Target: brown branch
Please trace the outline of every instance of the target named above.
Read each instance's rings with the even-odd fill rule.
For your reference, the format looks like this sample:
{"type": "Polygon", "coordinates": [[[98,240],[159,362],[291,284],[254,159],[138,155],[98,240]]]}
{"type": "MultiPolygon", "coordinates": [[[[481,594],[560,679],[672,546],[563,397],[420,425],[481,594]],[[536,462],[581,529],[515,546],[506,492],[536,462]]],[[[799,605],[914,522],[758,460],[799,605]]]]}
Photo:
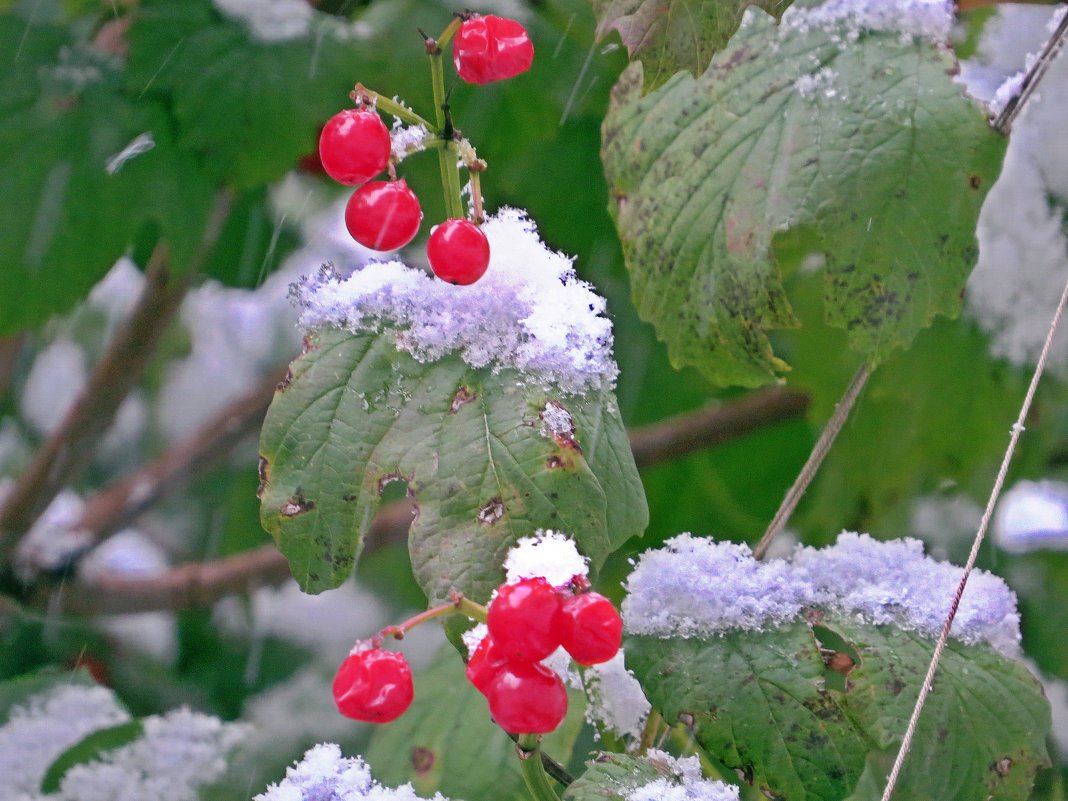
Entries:
{"type": "Polygon", "coordinates": [[[25,340],[25,335],[21,332],[0,338],[0,399],[3,399],[9,387],[14,374],[14,369],[25,340]]]}
{"type": "Polygon", "coordinates": [[[232,204],[232,193],[224,191],[219,196],[208,220],[200,247],[181,278],[171,274],[167,247],[161,242],[155,248],[146,267],[144,288],[132,314],[114,337],[59,427],[39,450],[8,496],[7,501],[0,509],[0,563],[9,562],[18,542],[63,487],[79,476],[90,463],[95,448],[112,423],[119,407],[140,379],[149,360],[156,350],[170,322],[177,313],[191,277],[197,273],[214,246],[232,204]]]}
{"type": "Polygon", "coordinates": [[[1062,48],[1068,37],[1068,12],[1061,19],[1056,29],[1049,38],[1035,60],[1029,68],[1021,84],[1019,93],[1009,100],[993,122],[993,128],[1004,134],[1008,134],[1013,124],[1037,89],[1042,79],[1062,48]]]}
{"type": "Polygon", "coordinates": [[[76,528],[85,532],[87,541],[94,544],[127,526],[167,495],[218,464],[237,444],[260,428],[278,383],[285,376],[282,372],[270,376],[253,390],[226,406],[220,414],[199,429],[190,437],[152,462],[88,499],[82,518],[76,528]]]}
{"type": "Polygon", "coordinates": [[[629,437],[636,464],[640,467],[652,466],[697,450],[708,448],[742,436],[755,430],[803,415],[808,407],[809,400],[806,394],[779,386],[774,386],[752,392],[740,398],[681,415],[634,430],[629,437]]]}
{"type": "MultiPolygon", "coordinates": [[[[172,610],[209,606],[225,596],[280,583],[291,576],[285,559],[271,544],[219,560],[178,566],[158,577],[139,579],[113,577],[100,580],[91,585],[66,585],[61,591],[60,605],[67,613],[87,615],[172,610]]],[[[764,427],[804,415],[809,400],[803,393],[774,386],[737,399],[635,430],[629,438],[638,466],[651,466],[699,449],[717,445],[764,427]]],[[[164,491],[171,490],[198,471],[194,466],[206,464],[219,455],[207,432],[225,427],[224,420],[237,411],[238,405],[247,400],[248,417],[235,416],[243,425],[251,424],[254,392],[230,408],[182,447],[184,456],[166,455],[157,463],[91,501],[84,521],[95,515],[94,531],[114,530],[120,519],[124,525],[133,519],[135,507],[143,511],[147,503],[137,505],[132,501],[138,481],[165,483],[164,491]]],[[[381,507],[367,536],[364,555],[387,545],[405,542],[414,507],[411,502],[400,502],[381,507]]],[[[38,597],[39,603],[47,603],[47,597],[38,597]]]]}

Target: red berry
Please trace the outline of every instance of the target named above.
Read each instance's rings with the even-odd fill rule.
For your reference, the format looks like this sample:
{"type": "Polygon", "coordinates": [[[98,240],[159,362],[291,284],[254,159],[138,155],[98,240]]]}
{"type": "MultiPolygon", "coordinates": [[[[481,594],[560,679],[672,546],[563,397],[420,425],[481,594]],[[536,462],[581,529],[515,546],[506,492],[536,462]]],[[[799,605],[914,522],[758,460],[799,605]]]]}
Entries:
{"type": "Polygon", "coordinates": [[[563,602],[561,612],[561,625],[562,645],[576,662],[586,666],[607,662],[615,656],[621,646],[622,621],[616,609],[608,599],[594,591],[567,597],[563,602]]]}
{"type": "Polygon", "coordinates": [[[391,151],[391,141],[389,132],[377,113],[367,109],[349,109],[334,115],[325,125],[320,136],[319,154],[324,170],[337,181],[346,185],[356,185],[366,182],[386,169],[391,151]]]}
{"type": "Polygon", "coordinates": [[[489,243],[481,229],[467,220],[452,218],[435,227],[432,231],[428,243],[428,258],[433,272],[441,279],[452,284],[467,285],[474,283],[484,274],[489,264],[490,252],[489,243]]]}
{"type": "Polygon", "coordinates": [[[545,658],[561,645],[560,594],[543,578],[527,578],[515,583],[502,585],[488,608],[487,625],[499,657],[507,660],[533,663],[545,658]]]}
{"type": "Polygon", "coordinates": [[[413,696],[413,687],[411,670],[403,654],[374,648],[351,653],[341,664],[333,681],[333,696],[339,712],[346,717],[373,723],[386,723],[398,717],[410,706],[413,696]]]}
{"type": "Polygon", "coordinates": [[[512,734],[529,733],[548,733],[555,729],[563,719],[567,710],[567,693],[559,676],[551,670],[540,664],[509,662],[502,667],[488,687],[487,696],[492,717],[503,728],[512,734]]]}
{"type": "Polygon", "coordinates": [[[356,190],[346,206],[345,217],[346,226],[355,241],[368,248],[380,251],[396,250],[409,243],[418,231],[422,217],[420,205],[417,197],[404,180],[390,181],[374,181],[363,185],[356,190]]]}
{"type": "Polygon", "coordinates": [[[532,64],[534,53],[533,46],[526,31],[520,23],[514,20],[491,15],[479,16],[475,15],[461,24],[453,42],[453,61],[459,76],[468,83],[483,84],[513,77],[528,70],[532,64]]]}
{"type": "Polygon", "coordinates": [[[469,680],[482,694],[486,696],[489,685],[507,662],[500,655],[491,638],[486,635],[469,658],[466,668],[466,675],[469,680]]]}

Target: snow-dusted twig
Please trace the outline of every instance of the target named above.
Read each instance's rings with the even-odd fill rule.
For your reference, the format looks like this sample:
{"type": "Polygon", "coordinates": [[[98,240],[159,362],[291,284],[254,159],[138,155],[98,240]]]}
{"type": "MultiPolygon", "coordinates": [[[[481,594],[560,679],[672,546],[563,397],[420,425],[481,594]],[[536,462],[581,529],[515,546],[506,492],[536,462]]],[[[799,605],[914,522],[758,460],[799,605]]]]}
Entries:
{"type": "Polygon", "coordinates": [[[259,429],[283,372],[268,376],[263,382],[225,407],[221,413],[200,428],[191,436],[153,461],[88,499],[78,528],[88,533],[90,542],[96,543],[127,526],[165,497],[213,467],[226,457],[236,445],[259,429]]]}
{"type": "Polygon", "coordinates": [[[1068,283],[1066,283],[1051,322],[1029,386],[1021,405],[1017,419],[1010,431],[1010,439],[977,531],[966,563],[932,656],[928,669],[893,765],[889,774],[881,801],[888,801],[892,796],[905,759],[908,755],[915,732],[929,693],[966,587],[1003,486],[1008,469],[1024,427],[1038,384],[1043,373],[1050,348],[1057,328],[1068,301],[1068,283]]]}
{"type": "Polygon", "coordinates": [[[110,426],[119,407],[142,376],[144,369],[160,342],[169,322],[177,313],[191,276],[195,275],[213,248],[232,205],[232,192],[224,191],[218,195],[206,225],[198,251],[179,277],[172,273],[166,243],[160,242],[155,248],[146,267],[145,286],[135,308],[94,368],[84,388],[58,428],[36,454],[7,497],[7,501],[0,509],[0,563],[9,562],[17,543],[60,490],[82,472],[89,463],[95,448],[110,426]]]}
{"type": "MultiPolygon", "coordinates": [[[[260,586],[276,585],[291,576],[285,559],[271,544],[220,560],[182,565],[156,577],[139,579],[113,577],[90,586],[67,583],[60,604],[69,613],[88,615],[127,612],[163,611],[209,606],[224,596],[260,586]]],[[[699,410],[635,430],[631,435],[632,450],[639,466],[651,466],[702,448],[710,447],[802,414],[807,405],[807,397],[790,390],[770,387],[713,408],[699,410]]],[[[90,530],[108,532],[133,521],[134,514],[145,511],[149,502],[136,504],[136,476],[165,485],[151,500],[158,500],[163,491],[171,491],[200,470],[191,468],[194,463],[201,466],[218,456],[198,452],[191,444],[197,442],[210,451],[212,447],[206,432],[219,429],[241,401],[237,402],[190,440],[188,454],[178,455],[185,445],[125,481],[90,502],[84,519],[90,530]]],[[[405,541],[413,510],[409,502],[383,506],[374,520],[364,548],[364,555],[386,544],[405,541]]],[[[45,604],[48,599],[43,593],[38,600],[45,604]]]]}
{"type": "Polygon", "coordinates": [[[1034,94],[1043,77],[1068,39],[1068,13],[1062,15],[1055,29],[1025,74],[1018,93],[1008,101],[994,120],[993,127],[1004,135],[1009,133],[1015,120],[1022,111],[1028,101],[1034,94]]]}
{"type": "Polygon", "coordinates": [[[804,466],[785,496],[780,506],[764,534],[753,551],[754,557],[758,560],[762,559],[776,536],[784,528],[797,504],[815,476],[846,421],[872,371],[871,364],[865,363],[858,369],[823,430],[804,466]]]}

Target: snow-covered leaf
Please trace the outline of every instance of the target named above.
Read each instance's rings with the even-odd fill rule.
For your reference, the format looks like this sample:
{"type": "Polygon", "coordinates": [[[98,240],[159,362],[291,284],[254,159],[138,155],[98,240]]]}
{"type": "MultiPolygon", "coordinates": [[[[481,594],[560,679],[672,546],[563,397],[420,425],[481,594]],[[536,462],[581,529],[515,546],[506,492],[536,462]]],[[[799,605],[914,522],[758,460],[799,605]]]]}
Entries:
{"type": "Polygon", "coordinates": [[[611,392],[605,391],[572,397],[532,385],[514,370],[472,369],[456,355],[423,364],[395,347],[392,331],[377,336],[324,328],[309,335],[307,352],[292,364],[290,381],[277,394],[264,424],[261,446],[263,462],[262,522],[275,538],[304,589],[316,592],[340,584],[351,572],[385,485],[403,479],[420,507],[409,536],[414,572],[432,601],[441,601],[454,589],[484,601],[504,577],[502,564],[509,547],[538,528],[557,529],[573,534],[580,550],[597,565],[626,539],[643,531],[645,520],[640,486],[611,392]],[[573,422],[573,431],[548,432],[542,419],[546,406],[566,409],[573,422]]]}
{"type": "Polygon", "coordinates": [[[98,759],[102,753],[127,745],[142,735],[144,730],[143,724],[138,720],[133,720],[96,730],[63,752],[51,765],[41,781],[41,792],[47,794],[54,793],[59,790],[64,776],[72,767],[98,759]]]}
{"type": "Polygon", "coordinates": [[[753,385],[769,381],[788,367],[772,351],[768,331],[797,324],[782,285],[774,252],[776,237],[787,231],[812,237],[812,249],[823,254],[825,319],[847,331],[851,347],[875,362],[910,340],[938,314],[956,315],[964,280],[976,259],[975,225],[982,198],[998,172],[1005,142],[988,128],[984,114],[953,81],[954,59],[934,41],[944,37],[950,18],[944,3],[915,3],[929,14],[895,14],[899,4],[868,4],[863,15],[837,0],[793,5],[778,27],[765,14],[750,11],[740,31],[700,78],[681,74],[644,96],[641,70],[633,64],[618,82],[605,124],[602,153],[638,312],[653,323],[676,365],[695,365],[716,382],[753,385]]]}
{"type": "Polygon", "coordinates": [[[657,0],[593,0],[598,17],[597,37],[604,37],[613,30],[618,33],[632,60],[641,60],[645,78],[644,91],[648,92],[660,86],[679,70],[686,70],[697,76],[707,68],[714,53],[723,47],[736,32],[748,7],[760,8],[779,18],[793,0],[657,0]]]}

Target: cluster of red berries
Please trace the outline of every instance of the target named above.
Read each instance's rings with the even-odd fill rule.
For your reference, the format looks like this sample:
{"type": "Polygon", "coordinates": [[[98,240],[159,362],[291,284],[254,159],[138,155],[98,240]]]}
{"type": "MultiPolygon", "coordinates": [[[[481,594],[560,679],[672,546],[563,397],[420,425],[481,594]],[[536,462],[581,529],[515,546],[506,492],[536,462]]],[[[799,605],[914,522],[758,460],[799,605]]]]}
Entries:
{"type": "MultiPolygon", "coordinates": [[[[392,150],[391,134],[374,108],[362,107],[341,111],[327,122],[320,135],[319,158],[324,171],[341,184],[358,187],[346,205],[345,224],[355,241],[372,250],[387,251],[399,249],[412,241],[418,232],[423,215],[418,198],[402,179],[372,181],[389,167],[392,150]]],[[[513,77],[529,69],[533,59],[533,46],[523,26],[516,21],[491,15],[468,14],[459,25],[453,43],[453,61],[460,77],[470,83],[482,84],[513,77]]],[[[480,227],[467,219],[449,218],[431,231],[427,252],[429,262],[435,275],[449,283],[467,285],[475,282],[486,272],[490,257],[489,242],[480,227]]]]}
{"type": "MultiPolygon", "coordinates": [[[[466,676],[488,700],[491,715],[502,728],[512,733],[546,733],[556,729],[567,712],[567,694],[560,676],[540,662],[562,646],[576,662],[588,666],[612,660],[621,646],[622,621],[610,600],[592,591],[584,578],[577,575],[567,586],[555,588],[542,578],[528,578],[500,587],[486,614],[489,633],[479,644],[467,663],[466,676]]],[[[404,654],[381,649],[382,634],[394,629],[388,628],[374,638],[358,643],[336,672],[332,689],[338,712],[353,719],[376,723],[389,723],[407,710],[414,696],[412,674],[404,654]]]]}
{"type": "Polygon", "coordinates": [[[585,578],[577,577],[565,588],[555,588],[543,578],[526,578],[512,584],[502,584],[488,610],[488,634],[478,645],[468,662],[466,676],[487,699],[492,717],[505,730],[512,733],[548,733],[559,725],[567,712],[567,694],[560,676],[540,662],[562,646],[577,663],[588,666],[605,662],[613,658],[620,649],[622,625],[618,612],[607,598],[590,590],[585,578]]]}

